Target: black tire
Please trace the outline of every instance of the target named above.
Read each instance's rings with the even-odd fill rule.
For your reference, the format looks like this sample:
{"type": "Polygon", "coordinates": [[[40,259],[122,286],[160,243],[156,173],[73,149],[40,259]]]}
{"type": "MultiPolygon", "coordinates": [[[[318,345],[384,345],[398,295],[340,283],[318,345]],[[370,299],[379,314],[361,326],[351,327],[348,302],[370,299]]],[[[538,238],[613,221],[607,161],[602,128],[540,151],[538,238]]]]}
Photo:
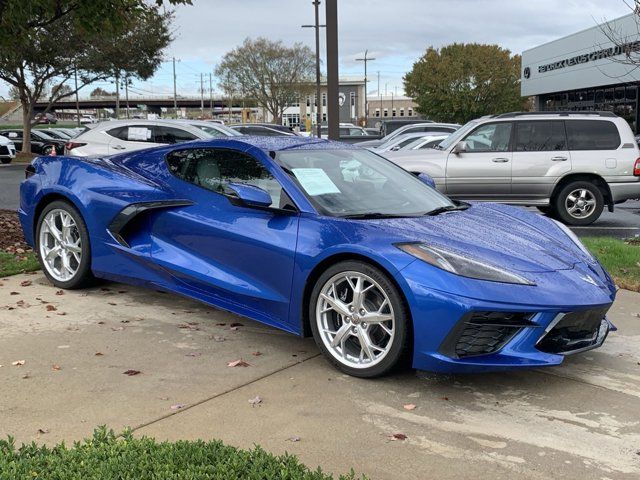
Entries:
{"type": "Polygon", "coordinates": [[[36,254],[42,269],[45,275],[53,285],[59,288],[66,289],[78,289],[90,286],[96,281],[91,271],[91,250],[89,234],[85,223],[80,213],[73,205],[66,201],[58,200],[50,203],[45,207],[39,216],[36,226],[35,245],[36,254]],[[63,210],[71,216],[76,224],[81,241],[82,255],[77,271],[72,278],[66,281],[62,281],[53,277],[49,272],[46,267],[40,253],[40,234],[44,218],[50,212],[56,209],[63,210]]]}
{"type": "Polygon", "coordinates": [[[559,190],[552,200],[553,209],[553,213],[556,218],[567,225],[572,225],[581,226],[588,225],[596,221],[600,216],[604,208],[604,197],[598,186],[588,180],[570,182],[559,190]],[[588,200],[595,200],[595,205],[582,217],[578,217],[573,215],[568,211],[567,204],[569,196],[578,191],[586,191],[588,200]]]}
{"type": "Polygon", "coordinates": [[[369,378],[382,376],[407,363],[411,353],[411,341],[412,333],[410,316],[400,291],[389,279],[387,275],[379,269],[362,261],[353,260],[338,263],[330,267],[318,278],[310,296],[308,315],[313,336],[316,343],[329,362],[342,372],[356,377],[369,378]],[[324,343],[320,335],[318,323],[316,316],[316,308],[322,288],[330,279],[343,272],[356,272],[364,274],[377,282],[387,296],[394,312],[394,337],[386,354],[378,363],[370,367],[364,368],[356,368],[343,364],[332,354],[324,343]]]}
{"type": "Polygon", "coordinates": [[[1,160],[0,158],[0,162],[3,164],[9,164],[13,161],[12,160],[11,158],[2,158],[1,160]]]}

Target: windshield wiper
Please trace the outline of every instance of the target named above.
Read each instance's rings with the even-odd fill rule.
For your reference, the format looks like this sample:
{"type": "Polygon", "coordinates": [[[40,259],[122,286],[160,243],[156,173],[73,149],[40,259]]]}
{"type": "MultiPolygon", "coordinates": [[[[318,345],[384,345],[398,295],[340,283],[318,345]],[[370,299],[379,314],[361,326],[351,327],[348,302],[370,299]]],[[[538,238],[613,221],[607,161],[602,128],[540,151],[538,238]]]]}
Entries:
{"type": "Polygon", "coordinates": [[[460,211],[468,209],[471,205],[467,203],[461,202],[459,204],[440,207],[430,211],[425,214],[427,216],[433,216],[452,211],[460,211]]]}
{"type": "Polygon", "coordinates": [[[340,216],[340,218],[351,219],[373,219],[396,218],[404,218],[415,217],[418,215],[404,214],[381,213],[379,212],[366,212],[368,213],[349,214],[340,216]]]}

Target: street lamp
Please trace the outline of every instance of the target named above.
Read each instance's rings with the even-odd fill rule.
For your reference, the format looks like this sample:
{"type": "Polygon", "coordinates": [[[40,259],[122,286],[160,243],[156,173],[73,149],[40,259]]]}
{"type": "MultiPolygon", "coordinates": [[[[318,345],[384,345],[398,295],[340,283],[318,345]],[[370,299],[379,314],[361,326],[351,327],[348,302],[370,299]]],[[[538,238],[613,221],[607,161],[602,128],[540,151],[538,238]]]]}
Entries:
{"type": "Polygon", "coordinates": [[[302,25],[302,28],[315,28],[316,58],[316,130],[317,128],[316,134],[319,139],[321,136],[321,103],[320,99],[321,91],[320,55],[320,39],[319,32],[320,28],[325,27],[325,25],[319,25],[319,10],[320,0],[315,0],[311,3],[314,5],[315,13],[315,25],[302,25]]]}
{"type": "Polygon", "coordinates": [[[365,126],[368,126],[368,118],[369,114],[368,107],[367,82],[367,62],[375,60],[375,58],[368,58],[368,50],[365,50],[364,58],[356,58],[355,61],[364,61],[364,80],[365,86],[364,84],[365,94],[365,126]]]}

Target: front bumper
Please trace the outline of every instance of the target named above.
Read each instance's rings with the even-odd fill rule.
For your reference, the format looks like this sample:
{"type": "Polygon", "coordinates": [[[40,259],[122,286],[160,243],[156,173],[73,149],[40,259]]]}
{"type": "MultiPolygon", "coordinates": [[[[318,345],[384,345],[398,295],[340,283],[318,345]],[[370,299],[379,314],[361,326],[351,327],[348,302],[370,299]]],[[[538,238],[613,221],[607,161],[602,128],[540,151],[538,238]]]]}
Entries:
{"type": "Polygon", "coordinates": [[[587,265],[581,264],[572,270],[535,274],[536,286],[512,285],[466,279],[448,274],[450,286],[446,292],[426,285],[445,286],[441,281],[428,277],[444,275],[421,262],[415,262],[400,272],[397,278],[407,295],[413,321],[414,333],[413,368],[444,373],[473,373],[559,365],[566,355],[601,346],[610,330],[616,329],[604,316],[615,298],[615,287],[603,270],[599,276],[587,265]],[[585,281],[585,270],[590,270],[592,283],[585,281]],[[487,317],[487,311],[496,315],[487,317]]]}

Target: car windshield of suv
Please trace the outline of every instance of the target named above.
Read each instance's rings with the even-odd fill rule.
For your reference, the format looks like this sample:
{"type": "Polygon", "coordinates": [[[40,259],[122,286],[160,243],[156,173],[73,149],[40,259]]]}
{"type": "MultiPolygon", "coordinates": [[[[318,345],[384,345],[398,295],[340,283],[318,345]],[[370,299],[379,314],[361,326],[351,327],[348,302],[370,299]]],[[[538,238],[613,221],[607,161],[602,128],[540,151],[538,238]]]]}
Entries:
{"type": "Polygon", "coordinates": [[[440,144],[435,147],[439,150],[446,150],[451,146],[455,144],[463,137],[479,124],[479,120],[472,120],[464,125],[460,128],[451,134],[444,140],[440,144]]]}
{"type": "Polygon", "coordinates": [[[190,125],[202,131],[215,138],[225,137],[230,136],[239,136],[242,134],[237,131],[231,128],[221,125],[216,124],[215,126],[212,126],[201,124],[194,123],[190,125]]]}
{"type": "Polygon", "coordinates": [[[281,151],[277,153],[276,160],[302,190],[312,204],[320,213],[331,216],[353,218],[371,218],[423,216],[442,209],[456,208],[454,203],[436,190],[428,186],[412,174],[381,157],[363,149],[347,149],[343,150],[301,150],[281,151]]]}

